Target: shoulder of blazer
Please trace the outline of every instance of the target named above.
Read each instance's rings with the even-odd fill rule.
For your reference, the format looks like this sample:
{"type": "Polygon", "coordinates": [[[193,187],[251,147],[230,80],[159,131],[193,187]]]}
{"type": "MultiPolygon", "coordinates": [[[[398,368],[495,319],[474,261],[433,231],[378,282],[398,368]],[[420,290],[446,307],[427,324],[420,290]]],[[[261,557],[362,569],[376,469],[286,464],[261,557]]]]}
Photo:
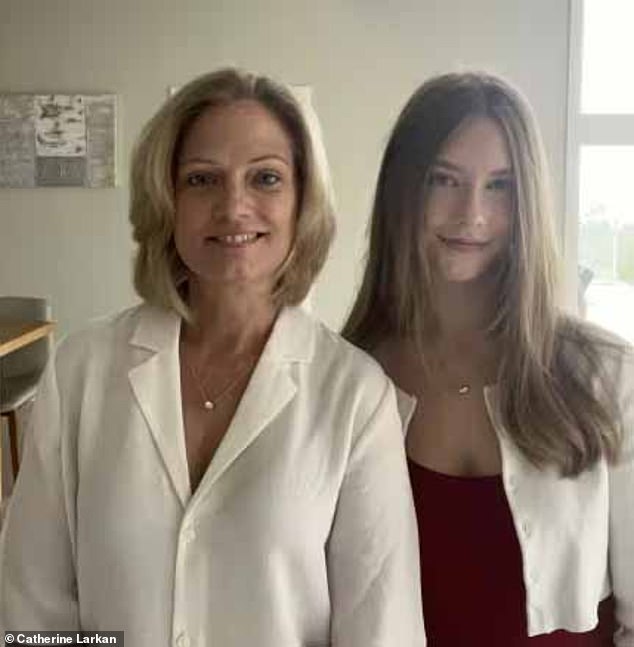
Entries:
{"type": "Polygon", "coordinates": [[[360,420],[369,418],[385,398],[396,398],[390,391],[394,391],[392,383],[378,362],[364,351],[356,347],[319,320],[306,313],[302,313],[308,320],[314,331],[314,351],[310,366],[310,370],[315,379],[312,383],[319,386],[319,395],[328,399],[330,403],[345,401],[354,402],[360,420]]]}
{"type": "Polygon", "coordinates": [[[167,328],[166,322],[178,316],[142,303],[112,315],[94,320],[85,327],[64,337],[58,344],[54,353],[54,361],[57,373],[75,372],[93,361],[99,361],[114,353],[118,349],[124,349],[129,346],[130,340],[141,321],[146,320],[156,321],[159,328],[167,328]]]}
{"type": "MultiPolygon", "coordinates": [[[[336,364],[339,368],[351,371],[357,376],[379,377],[383,383],[386,376],[382,368],[376,360],[367,353],[349,342],[322,321],[299,307],[288,309],[295,326],[299,328],[307,328],[312,330],[313,346],[313,351],[316,361],[323,361],[328,359],[336,364]]],[[[303,339],[308,339],[309,335],[305,334],[303,339]]]]}

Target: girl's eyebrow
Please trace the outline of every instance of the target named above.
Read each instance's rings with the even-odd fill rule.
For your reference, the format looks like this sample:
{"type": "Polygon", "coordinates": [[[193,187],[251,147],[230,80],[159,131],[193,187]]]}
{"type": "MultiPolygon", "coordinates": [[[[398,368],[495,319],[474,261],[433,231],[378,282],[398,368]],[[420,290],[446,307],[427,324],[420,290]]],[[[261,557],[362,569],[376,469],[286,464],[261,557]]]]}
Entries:
{"type": "Polygon", "coordinates": [[[441,168],[457,172],[463,172],[463,170],[460,166],[453,163],[447,160],[443,159],[437,159],[432,165],[432,167],[441,168]]]}
{"type": "MultiPolygon", "coordinates": [[[[432,168],[443,168],[443,169],[459,173],[465,173],[465,169],[458,165],[448,160],[444,159],[438,159],[432,164],[432,168]]],[[[494,170],[489,173],[489,175],[494,176],[508,176],[512,175],[512,170],[507,167],[502,168],[494,170]]]]}

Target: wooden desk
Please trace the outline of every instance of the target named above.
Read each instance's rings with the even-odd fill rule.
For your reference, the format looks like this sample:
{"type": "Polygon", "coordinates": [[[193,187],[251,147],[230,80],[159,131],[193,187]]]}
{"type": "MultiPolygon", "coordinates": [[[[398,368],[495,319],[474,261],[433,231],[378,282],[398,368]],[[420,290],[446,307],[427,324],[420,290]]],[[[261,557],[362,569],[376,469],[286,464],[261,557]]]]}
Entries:
{"type": "Polygon", "coordinates": [[[50,334],[54,327],[54,323],[46,321],[7,321],[0,319],[0,358],[10,353],[34,342],[50,334]]]}
{"type": "MultiPolygon", "coordinates": [[[[17,350],[35,342],[51,333],[54,327],[54,323],[47,321],[24,321],[6,320],[0,319],[0,358],[5,356],[17,350]]],[[[3,497],[2,488],[2,438],[0,435],[0,502],[3,497]]]]}

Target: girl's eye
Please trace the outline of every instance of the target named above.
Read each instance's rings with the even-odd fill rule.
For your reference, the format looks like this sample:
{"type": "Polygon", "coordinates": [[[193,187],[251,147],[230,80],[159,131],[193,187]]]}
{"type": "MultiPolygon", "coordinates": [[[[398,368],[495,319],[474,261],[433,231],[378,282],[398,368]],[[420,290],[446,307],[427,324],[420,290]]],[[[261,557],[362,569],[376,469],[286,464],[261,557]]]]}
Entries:
{"type": "Polygon", "coordinates": [[[504,177],[502,178],[497,178],[492,180],[487,184],[487,188],[496,191],[506,191],[510,190],[512,186],[511,179],[512,178],[504,177]]]}
{"type": "Polygon", "coordinates": [[[255,182],[259,185],[265,188],[275,188],[281,183],[282,179],[280,174],[273,171],[266,170],[257,172],[255,176],[255,182]]]}
{"type": "Polygon", "coordinates": [[[427,182],[429,186],[436,187],[454,187],[458,186],[458,182],[455,178],[448,174],[441,171],[432,171],[429,175],[427,182]]]}

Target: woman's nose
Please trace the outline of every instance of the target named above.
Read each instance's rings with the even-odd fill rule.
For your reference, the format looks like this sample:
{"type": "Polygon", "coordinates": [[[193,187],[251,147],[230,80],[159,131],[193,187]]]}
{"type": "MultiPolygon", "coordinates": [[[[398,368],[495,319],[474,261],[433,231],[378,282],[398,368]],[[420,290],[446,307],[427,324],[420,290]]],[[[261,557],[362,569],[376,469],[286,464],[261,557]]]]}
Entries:
{"type": "Polygon", "coordinates": [[[226,178],[224,183],[220,192],[220,198],[216,206],[219,216],[228,219],[239,219],[249,215],[250,203],[249,192],[243,181],[239,178],[226,178]]]}

